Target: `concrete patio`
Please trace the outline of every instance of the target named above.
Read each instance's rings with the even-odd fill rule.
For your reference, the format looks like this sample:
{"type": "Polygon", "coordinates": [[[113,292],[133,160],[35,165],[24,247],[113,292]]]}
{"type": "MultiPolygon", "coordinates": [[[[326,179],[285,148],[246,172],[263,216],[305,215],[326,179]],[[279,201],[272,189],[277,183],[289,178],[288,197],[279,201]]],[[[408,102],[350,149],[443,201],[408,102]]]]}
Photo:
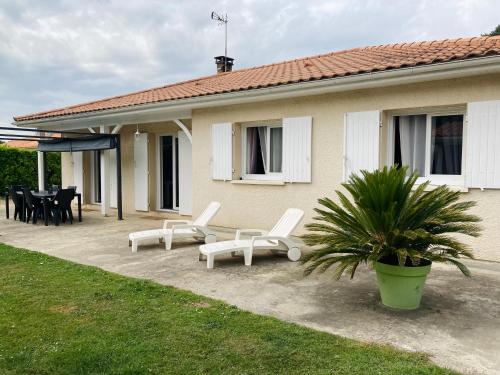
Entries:
{"type": "MultiPolygon", "coordinates": [[[[161,227],[159,218],[136,215],[126,215],[125,220],[120,222],[114,217],[103,217],[97,212],[84,212],[84,222],[59,227],[27,224],[5,219],[3,204],[0,213],[0,242],[41,252],[83,264],[91,265],[127,276],[144,278],[222,300],[246,310],[275,317],[324,331],[368,342],[387,343],[403,349],[428,353],[437,364],[467,373],[497,374],[500,367],[500,263],[468,261],[474,277],[468,280],[455,268],[444,265],[434,265],[428,280],[421,309],[413,312],[397,312],[388,310],[380,305],[374,272],[364,268],[360,269],[355,279],[332,280],[331,274],[315,275],[303,278],[301,264],[289,262],[287,258],[266,253],[255,255],[253,267],[244,267],[242,258],[221,257],[217,259],[213,270],[206,270],[206,263],[198,261],[197,244],[192,242],[174,243],[173,250],[166,252],[160,244],[140,248],[138,253],[133,254],[128,246],[127,234],[131,231],[161,227]]],[[[218,233],[219,239],[231,238],[233,232],[219,228],[218,233]]]]}

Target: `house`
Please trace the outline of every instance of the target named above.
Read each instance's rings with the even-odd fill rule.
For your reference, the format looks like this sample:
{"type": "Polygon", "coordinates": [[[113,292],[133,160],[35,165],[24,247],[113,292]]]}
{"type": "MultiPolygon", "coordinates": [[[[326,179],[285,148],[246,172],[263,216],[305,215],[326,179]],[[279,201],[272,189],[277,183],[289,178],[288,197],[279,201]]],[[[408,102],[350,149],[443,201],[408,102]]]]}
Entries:
{"type": "MultiPolygon", "coordinates": [[[[478,201],[477,213],[484,218],[485,234],[473,243],[478,257],[500,261],[500,252],[496,245],[500,240],[500,117],[500,37],[477,37],[473,38],[387,45],[352,49],[246,69],[222,72],[209,76],[129,94],[44,112],[15,117],[15,125],[43,129],[74,130],[120,134],[122,149],[123,208],[125,213],[140,211],[178,211],[181,215],[198,214],[210,200],[219,200],[223,205],[213,224],[231,227],[269,227],[287,207],[299,207],[306,211],[305,222],[311,221],[317,198],[332,194],[349,175],[363,169],[372,170],[381,166],[402,163],[419,172],[422,181],[429,179],[433,185],[447,184],[464,193],[464,198],[478,201]]],[[[62,177],[64,185],[78,185],[87,204],[99,204],[103,199],[102,210],[105,215],[116,203],[115,155],[112,151],[63,154],[62,177]]]]}
{"type": "Polygon", "coordinates": [[[39,142],[35,141],[17,140],[10,140],[12,141],[5,142],[3,145],[7,147],[17,148],[30,149],[36,149],[39,142]]]}

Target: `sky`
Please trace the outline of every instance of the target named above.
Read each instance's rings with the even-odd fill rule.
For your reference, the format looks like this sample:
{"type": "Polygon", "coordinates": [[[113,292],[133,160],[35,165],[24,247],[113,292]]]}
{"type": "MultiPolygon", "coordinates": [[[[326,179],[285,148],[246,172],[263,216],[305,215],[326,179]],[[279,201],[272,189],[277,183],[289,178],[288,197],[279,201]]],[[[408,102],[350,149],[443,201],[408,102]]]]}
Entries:
{"type": "Polygon", "coordinates": [[[212,11],[228,15],[228,56],[235,58],[235,69],[259,65],[349,48],[392,43],[474,36],[493,30],[500,21],[500,0],[384,0],[331,0],[310,0],[304,1],[282,0],[201,1],[189,0],[84,0],[0,0],[0,126],[10,125],[13,116],[51,109],[168,84],[215,73],[214,56],[224,55],[224,28],[209,18],[212,11]]]}

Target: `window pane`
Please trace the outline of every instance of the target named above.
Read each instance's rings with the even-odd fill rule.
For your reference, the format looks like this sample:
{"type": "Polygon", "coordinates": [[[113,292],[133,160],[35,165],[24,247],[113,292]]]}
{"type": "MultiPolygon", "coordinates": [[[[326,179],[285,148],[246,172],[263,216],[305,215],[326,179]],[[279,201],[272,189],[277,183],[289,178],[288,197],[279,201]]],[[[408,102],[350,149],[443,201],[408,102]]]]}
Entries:
{"type": "Polygon", "coordinates": [[[270,172],[277,173],[281,173],[282,171],[282,127],[270,128],[270,172]]]}
{"type": "Polygon", "coordinates": [[[421,177],[425,175],[425,154],[426,132],[426,115],[413,115],[409,116],[399,116],[395,118],[395,136],[394,143],[395,147],[394,154],[394,163],[403,166],[408,166],[408,175],[417,172],[417,175],[421,177]]]}
{"type": "Polygon", "coordinates": [[[431,160],[431,174],[446,175],[461,175],[463,128],[463,115],[454,115],[452,116],[436,116],[432,117],[431,160]]]}
{"type": "Polygon", "coordinates": [[[248,127],[246,130],[246,174],[265,174],[265,171],[262,146],[263,146],[265,151],[266,144],[264,142],[261,147],[261,139],[259,135],[259,127],[248,127]]]}

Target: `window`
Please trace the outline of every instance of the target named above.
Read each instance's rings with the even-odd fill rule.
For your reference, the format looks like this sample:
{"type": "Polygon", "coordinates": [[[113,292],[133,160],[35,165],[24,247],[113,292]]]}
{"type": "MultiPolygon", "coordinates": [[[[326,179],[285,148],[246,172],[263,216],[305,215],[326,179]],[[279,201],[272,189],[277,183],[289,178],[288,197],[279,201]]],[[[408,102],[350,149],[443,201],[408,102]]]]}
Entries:
{"type": "Polygon", "coordinates": [[[282,167],[283,129],[281,125],[266,125],[264,126],[244,126],[242,130],[243,158],[243,178],[248,179],[257,179],[268,180],[281,179],[282,173],[282,167]]]}
{"type": "Polygon", "coordinates": [[[463,136],[464,114],[419,114],[413,115],[393,116],[392,144],[394,145],[391,156],[393,164],[408,166],[408,176],[415,171],[420,178],[419,183],[428,180],[435,184],[464,185],[464,180],[462,172],[463,152],[463,136]]]}

